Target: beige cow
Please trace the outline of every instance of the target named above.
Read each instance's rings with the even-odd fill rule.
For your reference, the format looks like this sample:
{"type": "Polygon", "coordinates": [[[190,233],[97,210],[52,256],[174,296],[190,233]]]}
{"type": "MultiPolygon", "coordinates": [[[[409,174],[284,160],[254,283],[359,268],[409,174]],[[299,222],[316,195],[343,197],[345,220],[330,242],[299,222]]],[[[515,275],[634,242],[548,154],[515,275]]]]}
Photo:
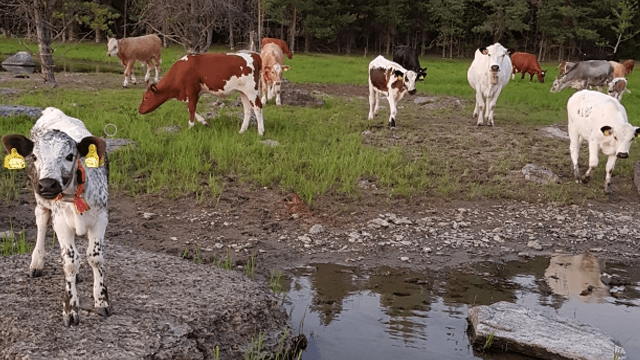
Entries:
{"type": "Polygon", "coordinates": [[[116,56],[120,59],[121,63],[125,68],[125,79],[123,85],[125,89],[128,85],[130,75],[134,84],[136,84],[136,79],[133,73],[133,67],[136,61],[140,61],[147,66],[147,71],[145,77],[145,83],[148,83],[150,76],[151,68],[153,64],[152,60],[155,60],[155,82],[158,83],[159,79],[160,66],[161,62],[161,39],[156,35],[145,35],[145,36],[126,38],[121,39],[111,38],[108,39],[108,49],[107,56],[116,56]]]}
{"type": "Polygon", "coordinates": [[[275,96],[276,100],[276,105],[281,105],[281,96],[280,98],[282,76],[283,72],[289,69],[289,65],[283,65],[283,59],[284,55],[282,49],[277,45],[273,43],[268,43],[263,46],[261,54],[262,66],[261,78],[262,86],[262,96],[261,101],[264,104],[275,96]]]}

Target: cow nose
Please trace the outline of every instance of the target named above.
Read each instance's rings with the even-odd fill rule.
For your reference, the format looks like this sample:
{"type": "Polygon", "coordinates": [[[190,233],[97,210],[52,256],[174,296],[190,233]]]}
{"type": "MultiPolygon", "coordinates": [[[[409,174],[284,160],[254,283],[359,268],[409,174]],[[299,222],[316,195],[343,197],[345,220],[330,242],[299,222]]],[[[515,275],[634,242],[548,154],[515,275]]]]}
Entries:
{"type": "Polygon", "coordinates": [[[416,93],[416,89],[412,89],[414,90],[410,90],[409,93],[410,95],[414,95],[416,93]]]}
{"type": "Polygon", "coordinates": [[[617,157],[621,159],[625,159],[628,158],[628,153],[624,152],[625,153],[621,152],[620,152],[616,154],[617,157]]]}
{"type": "Polygon", "coordinates": [[[47,199],[52,199],[62,192],[62,188],[60,184],[57,180],[49,178],[46,178],[39,180],[38,189],[38,193],[43,197],[47,199]]]}
{"type": "Polygon", "coordinates": [[[492,65],[491,68],[491,70],[495,72],[498,71],[499,71],[499,65],[492,65]]]}

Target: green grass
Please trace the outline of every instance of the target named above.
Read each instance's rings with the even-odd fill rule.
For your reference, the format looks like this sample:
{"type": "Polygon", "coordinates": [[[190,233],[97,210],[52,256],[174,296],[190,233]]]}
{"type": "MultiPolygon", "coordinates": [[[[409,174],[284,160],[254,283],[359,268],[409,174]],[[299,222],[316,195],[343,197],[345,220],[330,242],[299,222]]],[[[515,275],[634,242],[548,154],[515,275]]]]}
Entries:
{"type": "Polygon", "coordinates": [[[491,332],[487,338],[484,345],[483,346],[483,350],[489,349],[492,346],[494,338],[495,332],[495,330],[491,332]]]}
{"type": "Polygon", "coordinates": [[[26,240],[26,232],[23,228],[19,233],[15,234],[12,225],[10,231],[11,236],[6,236],[3,234],[0,238],[0,243],[2,256],[10,256],[12,255],[29,253],[33,250],[33,246],[29,244],[26,240]]]}
{"type": "MultiPolygon", "coordinates": [[[[185,104],[171,100],[144,117],[137,112],[144,87],[120,88],[120,77],[107,74],[94,78],[113,85],[81,84],[79,91],[67,88],[27,90],[22,95],[4,98],[5,102],[39,107],[56,106],[71,116],[82,119],[92,133],[102,135],[106,124],[116,124],[120,136],[135,141],[135,145],[126,147],[110,155],[110,186],[114,191],[135,196],[139,194],[162,194],[171,198],[192,196],[201,201],[216,201],[230,178],[253,187],[269,187],[299,194],[310,205],[316,198],[330,192],[361,198],[363,194],[357,185],[362,178],[372,181],[389,196],[426,196],[447,200],[485,198],[536,201],[581,202],[587,199],[606,200],[602,190],[604,160],[587,186],[573,184],[567,144],[535,135],[541,126],[566,123],[566,102],[574,90],[551,94],[549,89],[558,70],[555,63],[544,63],[542,67],[548,69],[546,84],[513,79],[501,94],[496,112],[496,128],[478,128],[470,125],[474,94],[466,79],[466,71],[472,60],[425,57],[420,60],[428,69],[428,78],[417,85],[420,96],[454,96],[464,101],[465,108],[430,110],[409,106],[411,100],[403,100],[398,119],[399,129],[392,133],[383,127],[389,110],[383,109],[375,121],[367,121],[368,102],[366,98],[327,97],[325,106],[316,108],[265,105],[265,137],[259,137],[253,124],[246,133],[239,135],[241,107],[223,107],[207,128],[198,124],[192,129],[187,128],[188,115],[185,104]],[[547,167],[565,178],[564,184],[547,186],[513,181],[511,177],[529,161],[547,167]],[[168,126],[181,126],[179,133],[162,132],[158,129],[168,126]],[[271,148],[260,142],[265,139],[276,140],[279,145],[271,148]],[[488,140],[477,135],[483,133],[495,136],[488,140]],[[362,136],[364,130],[370,130],[372,135],[362,136]]],[[[285,75],[292,83],[367,85],[367,64],[375,56],[310,54],[297,54],[288,63],[292,68],[285,75]]],[[[79,44],[55,44],[58,53],[69,58],[114,61],[104,56],[107,45],[84,41],[79,44]]],[[[1,168],[0,173],[0,201],[14,200],[26,181],[26,171],[11,171],[1,168]]],[[[634,71],[629,78],[631,94],[626,94],[623,101],[632,124],[640,125],[639,82],[634,71]]],[[[27,135],[34,121],[23,116],[0,122],[0,134],[19,133],[27,135]]],[[[617,162],[613,177],[632,179],[633,165],[640,157],[633,145],[630,159],[617,162]]],[[[184,53],[178,46],[164,49],[163,73],[184,53]]],[[[23,46],[16,38],[0,42],[0,53],[14,51],[23,46]]],[[[202,114],[212,110],[210,104],[219,98],[204,95],[197,109],[202,114]]],[[[580,164],[584,172],[587,156],[583,151],[580,164]]],[[[236,101],[234,96],[223,101],[228,105],[236,101]]]]}

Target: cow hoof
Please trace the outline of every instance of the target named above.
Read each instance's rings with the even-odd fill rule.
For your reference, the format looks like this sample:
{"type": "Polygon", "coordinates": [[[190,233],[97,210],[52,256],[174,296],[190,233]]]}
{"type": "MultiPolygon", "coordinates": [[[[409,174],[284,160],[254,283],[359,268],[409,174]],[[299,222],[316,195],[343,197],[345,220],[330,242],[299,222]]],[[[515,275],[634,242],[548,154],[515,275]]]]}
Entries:
{"type": "Polygon", "coordinates": [[[109,306],[105,307],[96,307],[95,310],[97,314],[105,318],[113,314],[112,308],[109,306]]]}
{"type": "Polygon", "coordinates": [[[583,177],[582,176],[581,181],[583,184],[587,184],[590,180],[590,177],[583,177]]]}
{"type": "Polygon", "coordinates": [[[63,317],[64,327],[68,327],[72,325],[76,325],[76,327],[79,323],[79,315],[77,312],[73,311],[69,314],[64,314],[63,317]]]}
{"type": "Polygon", "coordinates": [[[43,274],[43,270],[41,269],[31,269],[30,272],[30,277],[32,278],[41,277],[43,274]]]}
{"type": "Polygon", "coordinates": [[[123,89],[127,89],[129,87],[127,85],[123,85],[123,89]]]}
{"type": "Polygon", "coordinates": [[[391,121],[389,123],[389,127],[391,128],[395,128],[396,126],[395,119],[391,119],[391,121]]]}

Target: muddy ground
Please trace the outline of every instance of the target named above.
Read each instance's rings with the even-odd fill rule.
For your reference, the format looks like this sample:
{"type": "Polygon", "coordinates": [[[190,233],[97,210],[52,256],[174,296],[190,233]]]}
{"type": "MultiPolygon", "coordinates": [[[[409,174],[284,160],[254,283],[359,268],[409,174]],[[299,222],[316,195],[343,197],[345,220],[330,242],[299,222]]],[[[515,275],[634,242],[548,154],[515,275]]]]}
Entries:
{"type": "MultiPolygon", "coordinates": [[[[110,200],[110,220],[106,236],[106,241],[206,262],[225,257],[229,250],[236,266],[243,266],[253,254],[256,258],[258,274],[267,275],[271,269],[286,269],[319,262],[355,265],[370,268],[386,265],[425,271],[489,260],[499,262],[525,257],[565,252],[570,253],[593,252],[602,260],[613,260],[637,265],[640,257],[640,231],[635,222],[640,216],[636,191],[612,196],[605,202],[587,202],[578,206],[478,199],[471,201],[447,202],[435,197],[390,198],[387,193],[368,180],[360,180],[358,197],[349,197],[331,192],[315,199],[311,209],[294,193],[282,193],[277,187],[263,188],[237,182],[234,178],[227,178],[223,193],[217,202],[197,203],[191,196],[174,200],[155,195],[133,197],[112,192],[110,200]]],[[[24,189],[17,204],[0,204],[0,230],[8,229],[10,220],[16,229],[26,228],[28,239],[35,239],[34,200],[30,189],[24,189]]],[[[84,88],[119,87],[122,76],[93,76],[89,74],[61,74],[57,79],[61,87],[84,88]]],[[[368,96],[368,87],[349,85],[288,85],[318,96],[342,96],[363,99],[368,96]]],[[[454,118],[474,129],[473,119],[461,108],[470,104],[470,100],[441,97],[437,102],[419,106],[448,108],[444,121],[454,118]]],[[[44,86],[35,74],[29,79],[14,80],[1,73],[0,86],[27,90],[44,86]]],[[[409,96],[401,102],[400,112],[421,110],[409,96]]],[[[634,180],[613,177],[614,192],[634,180]]],[[[387,104],[383,99],[384,108],[375,121],[385,124],[388,112],[387,104]]],[[[509,130],[496,126],[493,130],[502,133],[509,130]]],[[[398,127],[404,126],[400,117],[398,127]]],[[[563,171],[571,173],[568,165],[563,171]]],[[[376,136],[370,142],[375,145],[376,136]]]]}

